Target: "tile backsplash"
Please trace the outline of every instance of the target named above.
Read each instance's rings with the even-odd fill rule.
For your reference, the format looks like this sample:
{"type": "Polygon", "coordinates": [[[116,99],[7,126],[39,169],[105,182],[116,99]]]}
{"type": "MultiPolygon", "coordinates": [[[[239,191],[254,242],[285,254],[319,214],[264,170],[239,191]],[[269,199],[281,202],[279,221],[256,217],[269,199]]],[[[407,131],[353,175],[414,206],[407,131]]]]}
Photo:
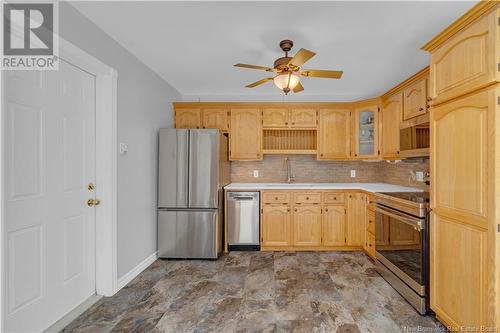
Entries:
{"type": "MultiPolygon", "coordinates": [[[[296,182],[382,182],[400,185],[427,188],[423,183],[409,183],[411,171],[428,171],[428,160],[408,162],[406,161],[395,164],[391,164],[385,161],[317,161],[313,155],[290,155],[291,170],[296,182]],[[356,177],[351,179],[350,174],[351,170],[356,170],[356,177]]],[[[284,166],[284,156],[272,155],[266,155],[262,161],[234,162],[231,163],[231,182],[286,182],[286,170],[284,166]],[[253,177],[253,170],[258,170],[259,174],[258,178],[253,177]]]]}

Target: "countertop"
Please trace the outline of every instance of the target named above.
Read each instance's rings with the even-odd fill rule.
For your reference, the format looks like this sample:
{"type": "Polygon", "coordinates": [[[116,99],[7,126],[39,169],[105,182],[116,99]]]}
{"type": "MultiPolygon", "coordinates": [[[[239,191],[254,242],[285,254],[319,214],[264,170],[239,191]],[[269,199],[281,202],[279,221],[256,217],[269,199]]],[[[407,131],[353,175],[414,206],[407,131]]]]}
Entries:
{"type": "Polygon", "coordinates": [[[361,190],[372,193],[381,192],[422,192],[422,189],[397,185],[382,183],[289,183],[232,183],[224,187],[225,190],[361,190]]]}

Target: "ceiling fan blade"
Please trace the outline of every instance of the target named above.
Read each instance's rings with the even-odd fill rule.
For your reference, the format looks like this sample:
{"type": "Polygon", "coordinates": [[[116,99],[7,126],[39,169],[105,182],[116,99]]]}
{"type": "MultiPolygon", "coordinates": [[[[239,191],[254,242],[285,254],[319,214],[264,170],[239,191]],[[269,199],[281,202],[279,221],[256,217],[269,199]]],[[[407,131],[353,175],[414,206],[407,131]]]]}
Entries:
{"type": "Polygon", "coordinates": [[[293,92],[296,93],[303,91],[304,89],[300,82],[294,87],[293,92]]]}
{"type": "Polygon", "coordinates": [[[342,77],[343,71],[320,70],[319,70],[304,70],[300,72],[300,75],[307,77],[330,78],[333,79],[339,79],[342,77]]]}
{"type": "Polygon", "coordinates": [[[264,79],[257,81],[246,86],[248,88],[252,88],[273,80],[273,78],[264,78],[264,79]]]}
{"type": "Polygon", "coordinates": [[[289,62],[288,64],[294,65],[298,67],[302,65],[314,56],[317,54],[313,52],[303,48],[301,48],[294,56],[289,62]]]}
{"type": "Polygon", "coordinates": [[[236,67],[246,68],[253,69],[268,71],[270,71],[271,72],[275,70],[272,68],[262,66],[247,64],[238,63],[238,64],[233,65],[236,67]]]}

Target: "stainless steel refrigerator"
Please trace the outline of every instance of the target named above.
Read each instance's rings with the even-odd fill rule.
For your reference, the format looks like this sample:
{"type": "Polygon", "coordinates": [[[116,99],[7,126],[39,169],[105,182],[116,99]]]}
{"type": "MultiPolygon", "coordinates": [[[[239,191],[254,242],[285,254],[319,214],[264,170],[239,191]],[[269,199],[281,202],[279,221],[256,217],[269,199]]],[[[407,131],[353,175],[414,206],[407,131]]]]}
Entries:
{"type": "Polygon", "coordinates": [[[222,251],[223,186],[228,183],[229,173],[229,167],[227,149],[227,138],[217,130],[171,129],[161,129],[159,135],[159,165],[158,210],[158,255],[162,258],[217,258],[222,251]]]}

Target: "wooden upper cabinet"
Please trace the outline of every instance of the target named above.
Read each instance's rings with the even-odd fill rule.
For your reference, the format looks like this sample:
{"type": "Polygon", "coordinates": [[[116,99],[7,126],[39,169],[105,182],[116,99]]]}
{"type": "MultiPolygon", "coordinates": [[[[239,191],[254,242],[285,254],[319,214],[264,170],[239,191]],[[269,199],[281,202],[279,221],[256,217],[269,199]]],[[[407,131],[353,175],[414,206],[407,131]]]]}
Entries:
{"type": "Polygon", "coordinates": [[[403,93],[404,101],[403,116],[403,120],[407,120],[414,117],[427,113],[427,79],[423,78],[404,89],[403,93]]]}
{"type": "Polygon", "coordinates": [[[400,144],[399,137],[400,139],[400,125],[403,108],[403,92],[398,92],[385,100],[383,104],[381,118],[382,123],[381,148],[382,158],[387,159],[395,159],[399,158],[400,144]]]}
{"type": "Polygon", "coordinates": [[[289,126],[289,110],[286,108],[262,108],[262,122],[264,128],[285,128],[289,126]]]}
{"type": "Polygon", "coordinates": [[[351,140],[351,122],[350,109],[319,109],[319,116],[318,141],[318,153],[317,158],[321,160],[341,160],[350,158],[351,140]]]}
{"type": "Polygon", "coordinates": [[[457,33],[436,48],[431,50],[430,64],[431,96],[435,105],[444,101],[464,94],[498,80],[500,76],[497,65],[500,61],[499,48],[498,10],[494,10],[466,28],[457,33]]]}
{"type": "Polygon", "coordinates": [[[224,108],[207,108],[201,110],[201,127],[208,129],[218,129],[221,131],[228,131],[229,125],[228,110],[224,108]]]}
{"type": "Polygon", "coordinates": [[[353,138],[353,150],[355,159],[374,159],[379,157],[378,134],[378,126],[379,122],[378,117],[379,113],[379,109],[378,105],[372,105],[370,106],[356,108],[352,114],[353,138]]]}
{"type": "Polygon", "coordinates": [[[346,222],[345,217],[345,209],[344,205],[328,205],[323,208],[322,223],[322,244],[328,246],[341,246],[345,245],[345,239],[346,241],[345,232],[346,228],[345,226],[346,222]]]}
{"type": "Polygon", "coordinates": [[[282,205],[276,206],[267,206],[267,205],[262,208],[262,245],[271,247],[278,246],[291,246],[291,231],[292,229],[290,208],[282,205]]]}
{"type": "Polygon", "coordinates": [[[294,208],[293,215],[293,245],[298,246],[321,246],[321,219],[322,215],[320,206],[298,206],[294,208]]]}
{"type": "Polygon", "coordinates": [[[254,108],[239,108],[237,109],[231,109],[231,117],[230,126],[231,130],[230,135],[230,160],[262,160],[262,115],[261,110],[254,108]]]}
{"type": "Polygon", "coordinates": [[[290,111],[290,126],[294,128],[316,128],[317,124],[317,113],[316,109],[300,108],[292,108],[290,111]]]}
{"type": "Polygon", "coordinates": [[[201,113],[199,108],[179,108],[175,110],[175,128],[201,128],[201,119],[200,115],[201,113]]]}

